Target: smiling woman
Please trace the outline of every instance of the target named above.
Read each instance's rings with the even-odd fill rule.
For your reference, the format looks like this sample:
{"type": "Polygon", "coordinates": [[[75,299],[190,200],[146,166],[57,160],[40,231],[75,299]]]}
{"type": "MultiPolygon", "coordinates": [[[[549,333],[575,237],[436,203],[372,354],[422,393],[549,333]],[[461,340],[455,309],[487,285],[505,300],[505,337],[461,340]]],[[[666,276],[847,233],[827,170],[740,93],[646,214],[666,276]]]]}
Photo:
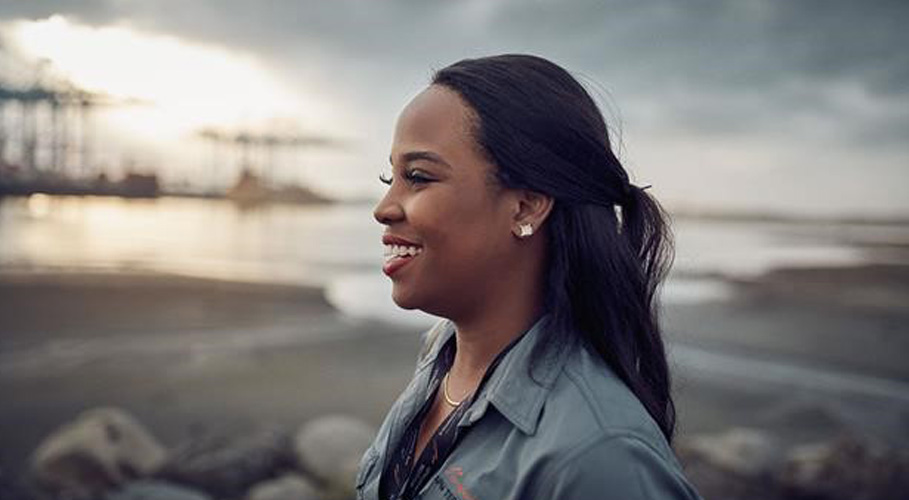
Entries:
{"type": "Polygon", "coordinates": [[[418,309],[445,318],[429,332],[413,379],[391,410],[361,462],[356,485],[360,499],[456,498],[497,499],[549,498],[696,499],[698,495],[685,478],[671,448],[675,419],[668,369],[659,326],[656,290],[669,267],[671,247],[665,215],[656,200],[629,182],[628,175],[611,150],[604,121],[593,100],[572,76],[555,64],[535,56],[507,55],[460,61],[436,73],[431,84],[407,105],[397,121],[391,150],[392,175],[381,179],[390,187],[373,214],[385,228],[386,261],[383,271],[392,279],[394,303],[405,309],[418,309]]]}
{"type": "MultiPolygon", "coordinates": [[[[522,194],[515,192],[505,193],[495,189],[493,166],[474,145],[468,128],[473,118],[456,93],[444,87],[432,86],[415,99],[404,111],[396,129],[391,159],[394,166],[394,178],[385,180],[391,186],[386,200],[399,199],[401,203],[383,203],[377,210],[377,219],[390,226],[385,236],[387,244],[397,240],[422,247],[421,255],[408,266],[394,265],[391,269],[400,273],[394,277],[393,298],[400,307],[415,308],[443,317],[455,317],[476,308],[475,300],[486,295],[475,289],[474,293],[453,295],[453,291],[471,290],[480,285],[490,289],[494,283],[481,279],[500,271],[512,278],[511,286],[537,288],[529,277],[539,274],[527,268],[534,258],[520,254],[518,260],[510,250],[514,243],[510,239],[511,210],[522,194]],[[406,218],[406,225],[393,223],[406,218]]],[[[542,197],[527,192],[527,203],[546,203],[542,197]]]]}

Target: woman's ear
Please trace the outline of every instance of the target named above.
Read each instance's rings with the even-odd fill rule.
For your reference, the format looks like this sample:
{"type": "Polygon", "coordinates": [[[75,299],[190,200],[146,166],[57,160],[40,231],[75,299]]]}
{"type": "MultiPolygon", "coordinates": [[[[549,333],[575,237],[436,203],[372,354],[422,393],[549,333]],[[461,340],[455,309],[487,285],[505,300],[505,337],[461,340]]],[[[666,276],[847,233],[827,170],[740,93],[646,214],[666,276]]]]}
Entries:
{"type": "Polygon", "coordinates": [[[538,192],[527,190],[520,190],[516,192],[515,209],[513,219],[513,231],[517,236],[522,238],[530,236],[542,226],[551,211],[554,201],[552,197],[538,192]]]}

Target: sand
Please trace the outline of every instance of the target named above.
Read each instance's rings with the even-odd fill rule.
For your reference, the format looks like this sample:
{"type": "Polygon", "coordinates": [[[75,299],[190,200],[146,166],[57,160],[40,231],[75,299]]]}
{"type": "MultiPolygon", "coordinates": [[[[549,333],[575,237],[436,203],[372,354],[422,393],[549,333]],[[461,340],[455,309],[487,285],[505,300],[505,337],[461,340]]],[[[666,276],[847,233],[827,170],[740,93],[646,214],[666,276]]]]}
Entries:
{"type": "MultiPolygon", "coordinates": [[[[238,432],[271,424],[292,428],[315,416],[337,412],[357,415],[376,425],[412,375],[420,334],[412,328],[346,317],[327,304],[320,289],[300,287],[235,283],[155,274],[0,274],[0,470],[21,471],[29,454],[45,435],[83,410],[99,406],[119,406],[133,413],[168,446],[204,431],[238,432]]],[[[829,438],[841,432],[857,432],[903,447],[909,445],[909,404],[892,393],[909,386],[909,364],[901,361],[909,351],[909,309],[901,298],[909,295],[909,272],[902,266],[777,271],[760,279],[730,283],[739,292],[734,299],[707,303],[666,305],[664,313],[667,341],[674,360],[680,437],[745,425],[769,429],[786,440],[805,441],[829,438]],[[754,369],[727,376],[723,359],[754,369]],[[802,369],[787,379],[786,367],[802,369]]]]}

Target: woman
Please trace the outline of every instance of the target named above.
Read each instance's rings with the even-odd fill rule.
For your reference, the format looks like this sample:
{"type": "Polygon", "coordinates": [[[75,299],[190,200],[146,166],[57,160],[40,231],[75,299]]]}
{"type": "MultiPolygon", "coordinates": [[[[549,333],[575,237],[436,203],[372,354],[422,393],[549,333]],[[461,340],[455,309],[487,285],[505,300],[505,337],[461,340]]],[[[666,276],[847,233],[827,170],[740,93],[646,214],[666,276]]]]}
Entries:
{"type": "Polygon", "coordinates": [[[435,73],[430,86],[408,103],[398,119],[391,152],[392,176],[382,178],[390,187],[373,214],[385,228],[386,261],[383,269],[393,282],[393,299],[401,308],[421,310],[445,318],[429,332],[413,379],[393,407],[361,462],[356,484],[359,499],[455,498],[487,500],[535,498],[620,499],[699,498],[684,477],[670,447],[675,420],[668,371],[657,318],[656,292],[671,259],[665,216],[654,198],[629,182],[627,173],[612,153],[605,124],[597,106],[580,84],[559,66],[536,56],[505,55],[460,61],[435,73]]]}

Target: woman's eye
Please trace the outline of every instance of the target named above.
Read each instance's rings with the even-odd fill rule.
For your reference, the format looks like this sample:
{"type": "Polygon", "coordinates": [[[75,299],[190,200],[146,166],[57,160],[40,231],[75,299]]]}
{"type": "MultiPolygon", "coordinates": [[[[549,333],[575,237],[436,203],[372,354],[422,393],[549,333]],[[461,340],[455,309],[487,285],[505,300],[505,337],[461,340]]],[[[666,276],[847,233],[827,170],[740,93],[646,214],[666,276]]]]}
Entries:
{"type": "Polygon", "coordinates": [[[421,171],[417,169],[406,170],[404,176],[406,180],[412,183],[426,183],[431,182],[434,180],[426,175],[421,171]]]}
{"type": "MultiPolygon", "coordinates": [[[[435,181],[430,177],[418,169],[411,169],[406,171],[401,175],[406,181],[412,184],[423,184],[435,181]]],[[[379,181],[387,185],[391,185],[393,182],[393,175],[383,174],[379,174],[379,181]]]]}

